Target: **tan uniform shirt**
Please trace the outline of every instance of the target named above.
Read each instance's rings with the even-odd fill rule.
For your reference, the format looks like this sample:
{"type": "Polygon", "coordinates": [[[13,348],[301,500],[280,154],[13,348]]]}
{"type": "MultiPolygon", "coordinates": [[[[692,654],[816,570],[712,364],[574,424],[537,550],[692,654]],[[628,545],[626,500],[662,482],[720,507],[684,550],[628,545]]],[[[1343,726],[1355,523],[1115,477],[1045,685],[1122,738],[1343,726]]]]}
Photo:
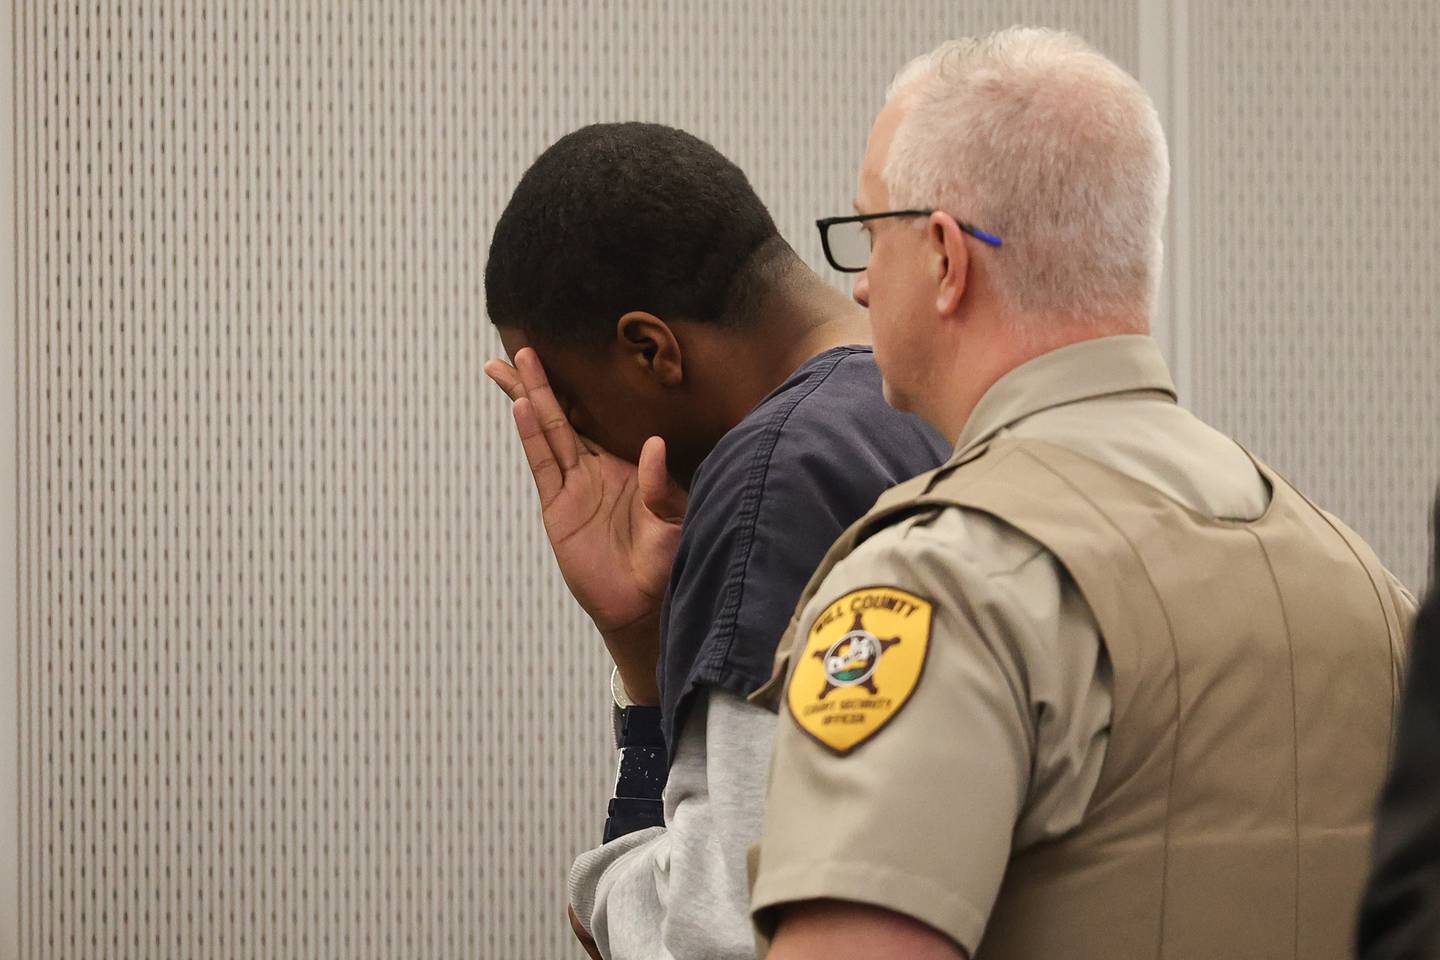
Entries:
{"type": "MultiPolygon", "coordinates": [[[[843,756],[825,747],[786,715],[777,729],[768,809],[806,810],[806,818],[786,817],[786,831],[765,830],[751,904],[762,937],[770,932],[773,905],[816,898],[849,899],[894,909],[943,931],[974,954],[1012,853],[1066,833],[1080,822],[1100,775],[1111,716],[1111,670],[1093,616],[1071,578],[1039,543],[983,514],[950,507],[921,514],[879,531],[836,566],[797,620],[799,638],[834,602],[864,588],[891,586],[933,601],[928,658],[912,693],[884,727],[843,756]]],[[[1269,495],[1263,478],[1239,446],[1180,407],[1162,356],[1149,337],[1125,336],[1084,342],[1042,356],[1002,377],[981,399],[957,445],[957,459],[991,439],[1007,436],[1055,443],[1144,482],[1187,507],[1208,516],[1250,521],[1264,513],[1269,495]]]]}

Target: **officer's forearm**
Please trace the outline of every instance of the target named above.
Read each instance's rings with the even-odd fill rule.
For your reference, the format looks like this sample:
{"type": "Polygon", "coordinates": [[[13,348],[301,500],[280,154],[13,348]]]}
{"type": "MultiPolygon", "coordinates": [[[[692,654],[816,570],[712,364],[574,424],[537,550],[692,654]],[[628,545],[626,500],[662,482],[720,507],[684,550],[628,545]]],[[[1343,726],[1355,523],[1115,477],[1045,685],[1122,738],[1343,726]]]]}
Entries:
{"type": "Polygon", "coordinates": [[[767,960],[858,960],[880,956],[905,957],[909,960],[968,960],[968,955],[947,936],[912,918],[879,907],[833,900],[817,900],[798,903],[784,909],[767,960]]]}

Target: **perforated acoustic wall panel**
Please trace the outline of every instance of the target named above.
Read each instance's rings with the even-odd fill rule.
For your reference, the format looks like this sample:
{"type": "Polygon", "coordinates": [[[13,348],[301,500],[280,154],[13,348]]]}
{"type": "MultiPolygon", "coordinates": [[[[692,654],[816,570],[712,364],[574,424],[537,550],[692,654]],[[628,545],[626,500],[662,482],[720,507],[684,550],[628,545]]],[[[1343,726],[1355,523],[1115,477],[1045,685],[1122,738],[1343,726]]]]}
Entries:
{"type": "Polygon", "coordinates": [[[1190,6],[1190,75],[1193,235],[1195,402],[1200,413],[1236,436],[1366,536],[1401,579],[1417,590],[1426,583],[1427,510],[1440,472],[1440,174],[1440,39],[1440,6],[1431,0],[1382,0],[1368,4],[1211,0],[1190,6]]]}
{"type": "Polygon", "coordinates": [[[984,4],[827,2],[472,3],[80,2],[18,4],[15,25],[18,260],[21,954],[24,958],[393,957],[554,957],[573,953],[563,915],[563,876],[573,855],[596,840],[610,783],[604,654],[552,568],[504,404],[479,371],[498,346],[487,329],[480,281],[489,230],[524,167],[545,144],[582,122],[633,117],[678,123],[712,140],[749,171],[794,245],[819,266],[812,218],[847,209],[866,128],[895,67],[944,38],[1025,20],[1074,27],[1133,69],[1135,11],[1116,0],[984,4]]]}

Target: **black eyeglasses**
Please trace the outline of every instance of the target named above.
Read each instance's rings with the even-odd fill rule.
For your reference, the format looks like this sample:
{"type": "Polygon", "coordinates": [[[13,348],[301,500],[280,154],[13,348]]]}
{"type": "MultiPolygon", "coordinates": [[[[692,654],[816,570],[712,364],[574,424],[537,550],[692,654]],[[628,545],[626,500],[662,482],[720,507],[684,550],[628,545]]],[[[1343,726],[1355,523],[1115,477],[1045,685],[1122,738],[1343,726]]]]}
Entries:
{"type": "MultiPolygon", "coordinates": [[[[870,253],[870,237],[862,224],[868,221],[885,218],[917,216],[929,216],[934,210],[910,209],[848,216],[823,218],[816,221],[826,258],[832,267],[843,272],[862,272],[867,268],[870,253]]],[[[999,237],[963,222],[957,222],[961,230],[990,246],[998,248],[1003,244],[999,237]]]]}

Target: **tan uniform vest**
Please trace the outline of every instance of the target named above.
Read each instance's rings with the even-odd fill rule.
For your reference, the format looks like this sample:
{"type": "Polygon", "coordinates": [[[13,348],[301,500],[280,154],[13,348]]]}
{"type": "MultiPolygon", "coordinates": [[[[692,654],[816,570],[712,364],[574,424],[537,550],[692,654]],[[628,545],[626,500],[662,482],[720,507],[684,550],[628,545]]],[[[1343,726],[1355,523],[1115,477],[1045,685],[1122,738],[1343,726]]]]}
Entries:
{"type": "Polygon", "coordinates": [[[1082,824],[1068,836],[1013,855],[977,955],[982,960],[1012,958],[1229,960],[1233,958],[1337,958],[1348,956],[1368,854],[1372,811],[1388,760],[1404,655],[1402,622],[1378,559],[1358,536],[1314,506],[1271,470],[1257,463],[1274,492],[1270,508],[1255,522],[1213,520],[1190,511],[1146,484],[1061,447],[1033,441],[999,440],[966,461],[894,488],[832,548],[801,598],[801,610],[834,564],[875,530],[925,508],[958,506],[994,516],[1046,546],[1073,578],[1095,617],[1113,669],[1113,720],[1100,779],[1082,824]]]}

